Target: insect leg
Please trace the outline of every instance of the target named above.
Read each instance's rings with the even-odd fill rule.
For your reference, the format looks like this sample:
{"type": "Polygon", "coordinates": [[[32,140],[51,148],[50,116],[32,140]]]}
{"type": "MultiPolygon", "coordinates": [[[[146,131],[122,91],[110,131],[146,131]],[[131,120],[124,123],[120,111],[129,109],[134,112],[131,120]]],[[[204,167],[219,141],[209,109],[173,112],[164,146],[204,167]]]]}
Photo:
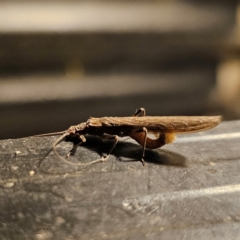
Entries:
{"type": "MultiPolygon", "coordinates": [[[[146,112],[144,108],[139,108],[141,109],[137,109],[135,113],[131,116],[136,117],[146,116],[146,112]]],[[[129,137],[126,137],[124,141],[127,139],[129,139],[129,137]]]]}
{"type": "Polygon", "coordinates": [[[118,141],[118,136],[116,135],[109,135],[105,134],[101,136],[104,139],[113,139],[115,140],[112,146],[106,156],[103,156],[99,159],[83,164],[76,164],[69,162],[65,160],[63,160],[73,165],[88,166],[92,164],[100,162],[104,162],[107,161],[108,158],[112,151],[116,145],[118,141]]]}
{"type": "Polygon", "coordinates": [[[131,138],[135,140],[142,146],[141,161],[144,167],[145,163],[145,162],[143,158],[144,158],[146,146],[148,138],[147,135],[147,130],[144,126],[143,128],[138,130],[139,131],[129,135],[131,138]]]}
{"type": "Polygon", "coordinates": [[[144,126],[143,129],[142,128],[144,135],[144,140],[142,146],[142,147],[141,161],[144,167],[145,163],[145,162],[143,158],[144,158],[146,146],[147,138],[147,130],[144,126]]]}
{"type": "Polygon", "coordinates": [[[144,108],[139,108],[141,109],[137,109],[136,112],[132,115],[135,116],[146,116],[146,112],[144,108]]]}
{"type": "Polygon", "coordinates": [[[53,143],[52,148],[55,152],[55,147],[67,136],[70,134],[67,132],[66,132],[58,138],[57,137],[56,141],[53,143]]]}
{"type": "Polygon", "coordinates": [[[159,148],[166,144],[168,144],[174,141],[175,135],[174,133],[160,133],[157,139],[152,139],[148,137],[147,136],[147,131],[144,131],[144,127],[142,132],[135,133],[130,135],[130,137],[140,144],[142,147],[142,161],[143,163],[144,151],[145,153],[145,148],[154,149],[159,148]]]}
{"type": "Polygon", "coordinates": [[[80,142],[73,147],[66,156],[66,158],[70,158],[68,157],[73,154],[76,150],[78,146],[79,146],[84,142],[86,142],[86,137],[85,139],[84,135],[80,135],[78,136],[81,141],[82,142],[80,142]]]}
{"type": "MultiPolygon", "coordinates": [[[[144,108],[139,108],[141,109],[137,109],[136,112],[131,116],[135,117],[146,116],[146,112],[144,108]]],[[[127,139],[130,137],[125,138],[127,139]]]]}
{"type": "Polygon", "coordinates": [[[105,162],[108,158],[108,156],[109,156],[116,145],[118,141],[118,136],[116,135],[112,135],[104,134],[102,137],[102,138],[107,139],[114,139],[115,140],[112,146],[107,154],[108,155],[103,158],[104,160],[105,158],[105,162]]]}
{"type": "MultiPolygon", "coordinates": [[[[67,136],[71,134],[67,132],[64,134],[56,140],[53,144],[52,148],[54,152],[60,160],[61,160],[66,163],[70,165],[76,166],[80,166],[85,167],[92,165],[92,164],[105,161],[103,158],[99,159],[86,163],[82,163],[82,164],[70,162],[61,156],[59,154],[56,150],[56,146],[57,146],[59,142],[67,136]]],[[[84,140],[86,141],[85,137],[82,135],[78,136],[80,137],[82,141],[81,144],[84,140]]],[[[70,153],[71,155],[71,150],[70,153]]],[[[78,145],[80,145],[79,143],[78,145]]]]}

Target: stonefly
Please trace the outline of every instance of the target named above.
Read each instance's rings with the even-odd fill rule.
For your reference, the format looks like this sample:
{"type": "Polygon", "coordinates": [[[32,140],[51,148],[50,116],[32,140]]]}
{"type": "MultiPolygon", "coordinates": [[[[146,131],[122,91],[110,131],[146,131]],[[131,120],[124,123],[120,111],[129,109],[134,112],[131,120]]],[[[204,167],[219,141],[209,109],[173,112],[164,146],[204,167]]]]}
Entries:
{"type": "Polygon", "coordinates": [[[175,138],[175,134],[196,132],[210,129],[218,125],[221,121],[221,116],[146,116],[145,108],[141,108],[135,112],[133,116],[127,117],[104,117],[98,118],[90,117],[87,121],[71,127],[64,131],[37,135],[35,136],[45,136],[62,135],[52,144],[52,149],[59,158],[69,164],[74,165],[87,166],[99,162],[103,162],[107,160],[109,155],[117,144],[119,137],[129,136],[142,146],[141,159],[142,164],[145,165],[144,156],[146,148],[151,149],[159,148],[166,144],[172,143],[175,138]],[[68,136],[76,136],[82,141],[74,147],[67,155],[68,158],[77,146],[86,141],[85,135],[89,134],[101,137],[103,139],[113,139],[114,142],[106,156],[104,156],[100,159],[95,160],[88,163],[80,164],[70,162],[60,156],[56,150],[56,146],[64,139],[68,136]],[[153,140],[147,136],[148,132],[153,134],[157,137],[153,140]]]}

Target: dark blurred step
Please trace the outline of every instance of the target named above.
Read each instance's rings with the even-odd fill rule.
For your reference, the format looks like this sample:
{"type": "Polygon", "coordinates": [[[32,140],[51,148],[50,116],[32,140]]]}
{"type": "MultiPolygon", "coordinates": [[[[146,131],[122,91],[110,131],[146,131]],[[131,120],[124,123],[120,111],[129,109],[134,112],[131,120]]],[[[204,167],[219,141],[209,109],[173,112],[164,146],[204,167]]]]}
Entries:
{"type": "Polygon", "coordinates": [[[32,72],[39,71],[67,71],[72,65],[77,66],[83,71],[88,72],[129,71],[160,71],[168,69],[178,69],[201,65],[212,66],[218,61],[225,44],[225,40],[232,30],[235,20],[235,4],[231,2],[217,2],[204,3],[175,1],[166,2],[64,2],[58,3],[40,2],[30,3],[4,2],[0,3],[0,69],[2,73],[10,74],[28,71],[32,72]]]}
{"type": "Polygon", "coordinates": [[[148,115],[196,115],[207,114],[210,103],[210,96],[214,88],[214,72],[207,69],[200,69],[194,71],[163,74],[147,75],[140,74],[130,75],[104,75],[88,76],[77,79],[69,79],[63,76],[49,76],[41,77],[33,75],[31,78],[15,79],[6,78],[5,80],[0,81],[0,123],[1,129],[0,134],[0,138],[12,138],[47,132],[63,130],[71,125],[84,121],[91,116],[131,116],[137,108],[145,107],[148,115]]]}

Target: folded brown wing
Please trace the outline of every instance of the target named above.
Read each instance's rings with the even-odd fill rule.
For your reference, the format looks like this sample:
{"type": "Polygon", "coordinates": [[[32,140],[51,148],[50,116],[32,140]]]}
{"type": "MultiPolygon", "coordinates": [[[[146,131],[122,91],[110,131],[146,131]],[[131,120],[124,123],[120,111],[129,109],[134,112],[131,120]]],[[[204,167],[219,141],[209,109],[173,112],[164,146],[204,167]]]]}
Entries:
{"type": "Polygon", "coordinates": [[[150,132],[166,132],[183,133],[201,131],[213,128],[221,122],[221,116],[174,116],[167,117],[147,116],[141,117],[112,117],[90,118],[87,123],[94,127],[131,127],[135,129],[145,127],[150,132]]]}

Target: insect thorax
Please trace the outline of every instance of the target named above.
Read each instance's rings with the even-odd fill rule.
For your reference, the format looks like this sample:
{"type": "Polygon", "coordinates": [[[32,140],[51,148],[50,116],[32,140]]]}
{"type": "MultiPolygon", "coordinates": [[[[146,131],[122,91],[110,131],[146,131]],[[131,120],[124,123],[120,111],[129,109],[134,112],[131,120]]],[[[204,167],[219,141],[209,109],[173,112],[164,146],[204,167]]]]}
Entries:
{"type": "Polygon", "coordinates": [[[83,123],[81,123],[75,126],[76,133],[77,132],[81,131],[85,130],[85,129],[87,125],[84,121],[83,123]]]}
{"type": "Polygon", "coordinates": [[[82,131],[83,135],[85,133],[83,133],[86,128],[86,123],[80,123],[80,124],[69,127],[70,128],[66,131],[71,135],[77,133],[81,133],[82,131]]]}

